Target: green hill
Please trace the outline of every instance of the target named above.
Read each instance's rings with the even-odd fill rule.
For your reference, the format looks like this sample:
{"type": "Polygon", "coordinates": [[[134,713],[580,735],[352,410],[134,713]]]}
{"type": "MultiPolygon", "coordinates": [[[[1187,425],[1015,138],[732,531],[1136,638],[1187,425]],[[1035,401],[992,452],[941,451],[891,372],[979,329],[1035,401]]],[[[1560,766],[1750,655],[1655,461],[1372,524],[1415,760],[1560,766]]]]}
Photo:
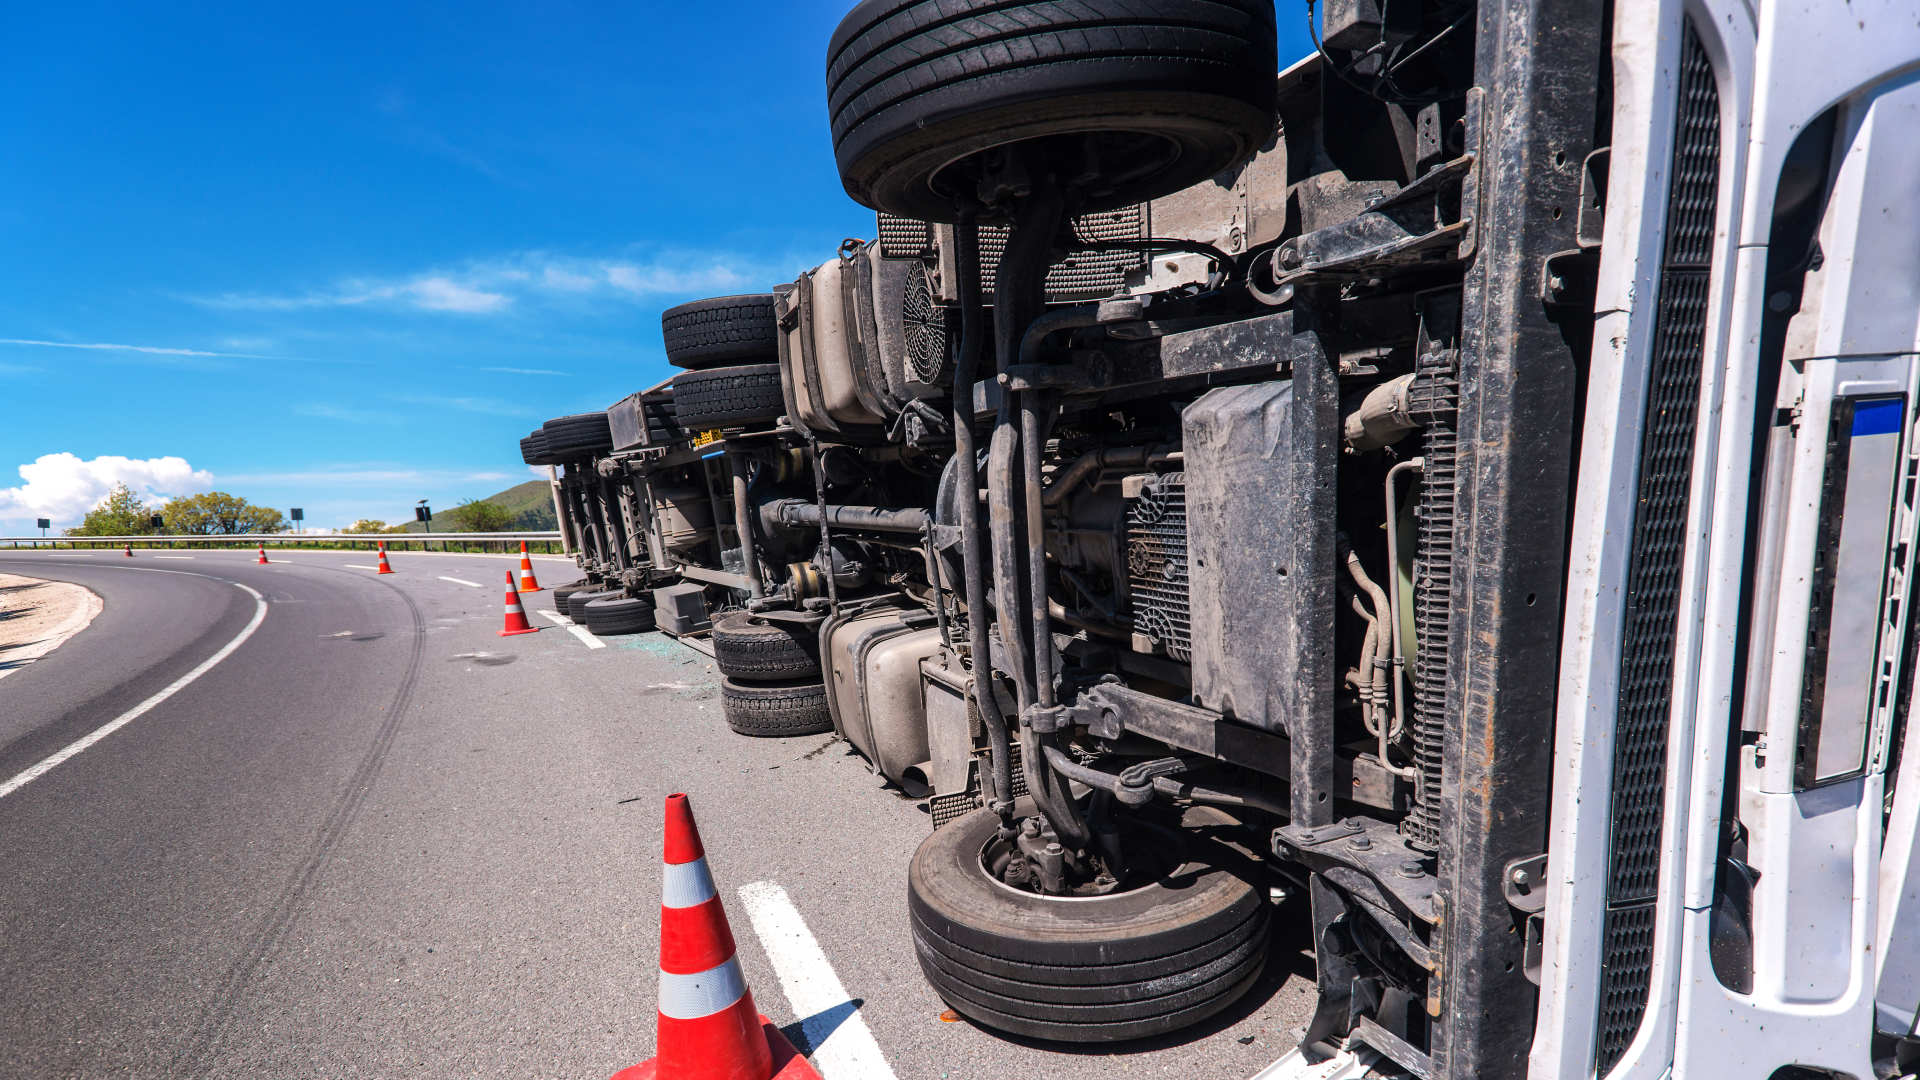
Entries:
{"type": "Polygon", "coordinates": [[[549,481],[531,480],[490,496],[484,500],[504,507],[516,515],[516,528],[526,530],[549,530],[558,528],[549,481]]]}

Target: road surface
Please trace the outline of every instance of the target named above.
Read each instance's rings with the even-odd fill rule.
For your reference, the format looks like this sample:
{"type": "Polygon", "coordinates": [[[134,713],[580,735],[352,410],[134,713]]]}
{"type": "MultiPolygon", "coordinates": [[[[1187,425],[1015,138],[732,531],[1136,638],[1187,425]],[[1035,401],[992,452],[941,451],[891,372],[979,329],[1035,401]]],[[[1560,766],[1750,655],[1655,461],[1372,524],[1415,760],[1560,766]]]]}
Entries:
{"type": "MultiPolygon", "coordinates": [[[[1009,1038],[951,1021],[913,963],[904,906],[906,860],[929,829],[923,805],[896,795],[832,737],[753,741],[723,726],[711,661],[657,633],[587,645],[535,614],[542,633],[499,638],[502,572],[518,558],[393,554],[394,576],[375,577],[364,553],[293,551],[262,567],[243,552],[73,556],[0,551],[0,572],[78,582],[104,598],[104,612],[60,649],[0,681],[0,786],[175,686],[173,694],[0,800],[0,1077],[506,1077],[602,1079],[653,1052],[662,796],[689,792],[758,1008],[802,1039],[805,1028],[750,921],[742,886],[782,888],[870,1031],[882,1063],[822,1059],[827,1078],[1247,1077],[1291,1047],[1312,1006],[1311,962],[1296,934],[1279,933],[1265,980],[1216,1021],[1152,1043],[1080,1048],[1009,1038]]],[[[569,562],[535,560],[548,586],[577,577],[569,562]]],[[[547,593],[534,593],[528,610],[552,609],[547,593]]]]}

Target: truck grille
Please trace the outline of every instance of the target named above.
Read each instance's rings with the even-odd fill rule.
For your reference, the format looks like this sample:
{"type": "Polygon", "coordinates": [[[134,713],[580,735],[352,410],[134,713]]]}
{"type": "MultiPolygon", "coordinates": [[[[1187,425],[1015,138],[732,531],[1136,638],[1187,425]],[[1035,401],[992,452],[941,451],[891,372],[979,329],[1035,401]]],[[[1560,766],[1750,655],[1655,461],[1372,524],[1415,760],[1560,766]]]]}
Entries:
{"type": "Polygon", "coordinates": [[[1615,737],[1607,911],[1603,931],[1603,979],[1595,1071],[1602,1076],[1620,1061],[1640,1027],[1649,999],[1656,891],[1659,878],[1676,633],[1688,516],[1717,199],[1720,126],[1719,102],[1712,68],[1690,20],[1683,40],[1676,139],[1647,407],[1641,430],[1640,471],[1629,569],[1615,737]]]}
{"type": "Polygon", "coordinates": [[[1127,568],[1135,632],[1151,637],[1173,660],[1190,662],[1192,647],[1188,563],[1187,515],[1184,473],[1168,473],[1151,480],[1128,509],[1127,568]]]}
{"type": "MultiPolygon", "coordinates": [[[[1139,251],[1076,251],[1048,271],[1045,286],[1049,304],[1108,296],[1125,284],[1126,275],[1145,266],[1147,254],[1139,251]]],[[[1146,239],[1146,205],[1141,204],[1108,211],[1072,217],[1074,235],[1087,242],[1146,239]]],[[[931,258],[937,248],[934,225],[879,213],[877,231],[883,255],[889,258],[931,258]]],[[[982,295],[990,300],[995,281],[996,270],[1010,234],[1008,226],[984,226],[979,229],[982,295]]]]}

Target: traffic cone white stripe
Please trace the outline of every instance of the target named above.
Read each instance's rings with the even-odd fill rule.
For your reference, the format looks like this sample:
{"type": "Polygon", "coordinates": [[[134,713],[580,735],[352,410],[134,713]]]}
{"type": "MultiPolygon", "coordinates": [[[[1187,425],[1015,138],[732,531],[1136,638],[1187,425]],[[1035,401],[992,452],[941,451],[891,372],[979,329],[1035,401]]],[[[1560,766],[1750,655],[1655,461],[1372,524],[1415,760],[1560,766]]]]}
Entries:
{"type": "Polygon", "coordinates": [[[706,971],[689,975],[660,972],[659,1011],[661,1015],[675,1019],[692,1020],[704,1018],[733,1006],[745,996],[747,989],[736,955],[706,971]]]}
{"type": "Polygon", "coordinates": [[[706,902],[718,894],[704,857],[703,857],[693,862],[680,864],[664,863],[663,908],[691,908],[706,902]]]}
{"type": "Polygon", "coordinates": [[[509,603],[505,605],[505,612],[510,614],[519,613],[524,613],[523,605],[516,603],[509,603]]]}

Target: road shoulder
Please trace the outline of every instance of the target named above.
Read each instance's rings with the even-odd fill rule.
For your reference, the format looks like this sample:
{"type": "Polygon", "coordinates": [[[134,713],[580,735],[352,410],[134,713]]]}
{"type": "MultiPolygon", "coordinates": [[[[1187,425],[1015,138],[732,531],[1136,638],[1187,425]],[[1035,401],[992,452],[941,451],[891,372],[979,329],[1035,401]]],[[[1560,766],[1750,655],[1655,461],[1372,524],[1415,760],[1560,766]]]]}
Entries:
{"type": "Polygon", "coordinates": [[[86,628],[105,608],[102,599],[88,588],[72,583],[0,573],[0,679],[41,658],[86,628]]]}

